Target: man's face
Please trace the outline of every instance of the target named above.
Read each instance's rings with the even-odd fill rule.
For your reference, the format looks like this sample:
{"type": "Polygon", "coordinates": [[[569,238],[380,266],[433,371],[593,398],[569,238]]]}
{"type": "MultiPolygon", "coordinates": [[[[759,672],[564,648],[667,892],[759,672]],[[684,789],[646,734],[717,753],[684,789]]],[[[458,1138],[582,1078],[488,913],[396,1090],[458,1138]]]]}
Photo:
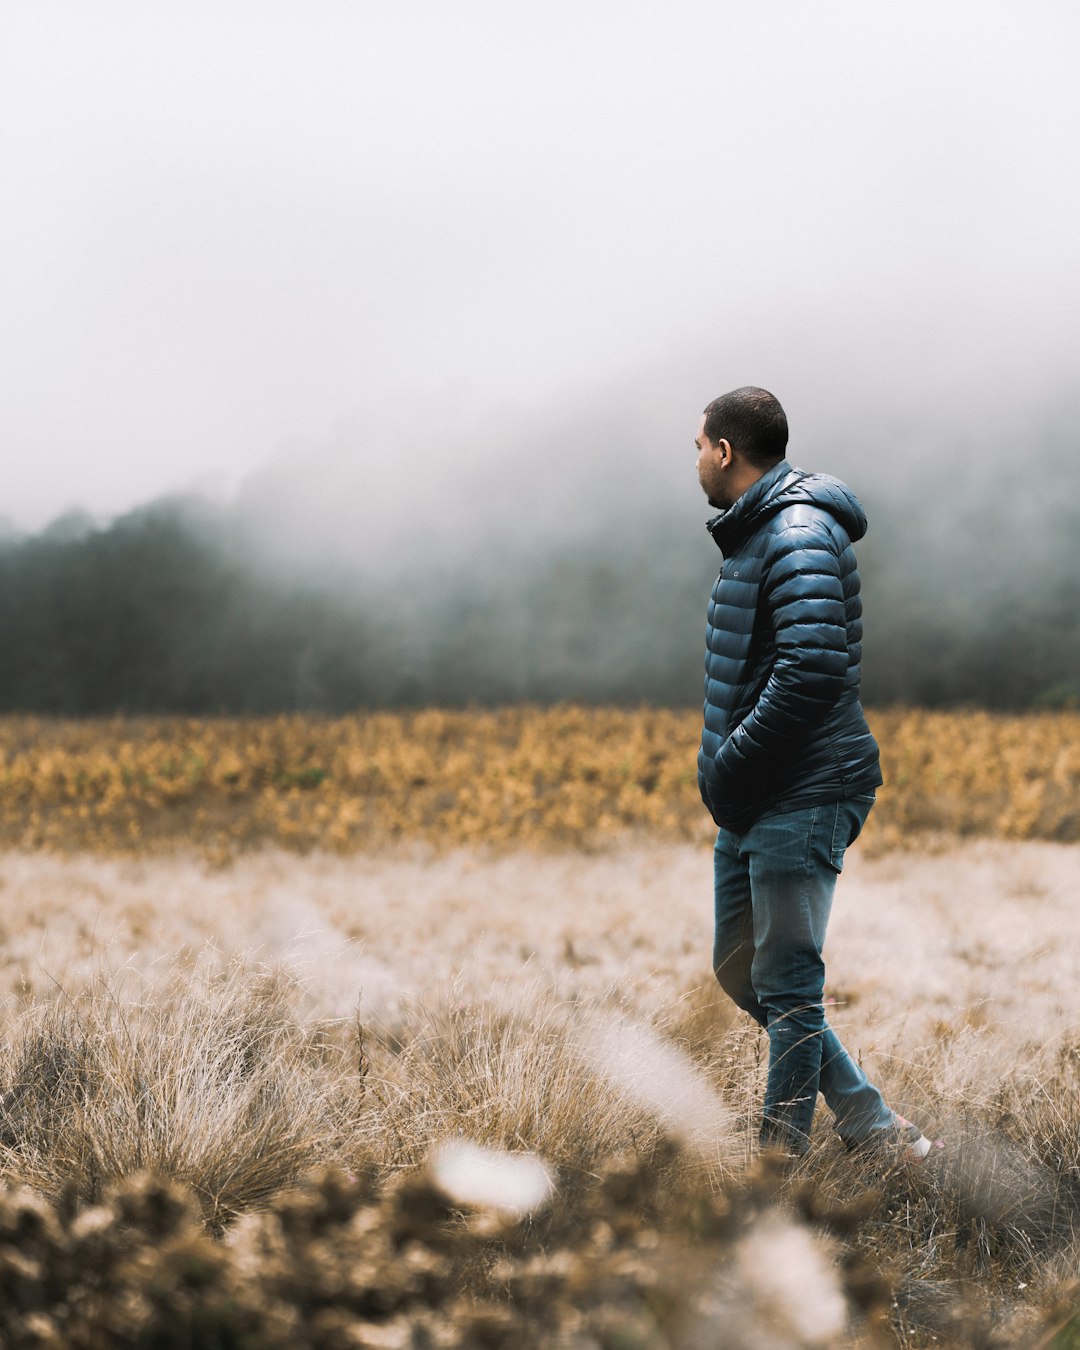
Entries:
{"type": "Polygon", "coordinates": [[[731,466],[731,449],[729,443],[722,439],[714,445],[705,434],[705,417],[702,415],[695,441],[698,452],[696,465],[700,484],[710,504],[719,509],[728,509],[735,500],[729,481],[729,470],[731,466]]]}

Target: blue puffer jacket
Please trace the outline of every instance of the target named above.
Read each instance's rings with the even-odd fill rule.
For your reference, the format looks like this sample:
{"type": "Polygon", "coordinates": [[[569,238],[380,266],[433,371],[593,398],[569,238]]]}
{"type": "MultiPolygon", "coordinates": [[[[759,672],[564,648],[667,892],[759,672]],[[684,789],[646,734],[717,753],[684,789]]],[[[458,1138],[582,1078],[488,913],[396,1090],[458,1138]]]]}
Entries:
{"type": "Polygon", "coordinates": [[[839,480],[791,468],[785,459],[768,471],[727,511],[708,522],[708,529],[725,556],[722,569],[712,591],[708,612],[704,720],[698,777],[702,798],[717,824],[741,834],[765,813],[830,802],[873,791],[881,782],[878,748],[865,719],[859,699],[862,622],[859,578],[852,543],[865,535],[866,517],[855,495],[839,480]]]}

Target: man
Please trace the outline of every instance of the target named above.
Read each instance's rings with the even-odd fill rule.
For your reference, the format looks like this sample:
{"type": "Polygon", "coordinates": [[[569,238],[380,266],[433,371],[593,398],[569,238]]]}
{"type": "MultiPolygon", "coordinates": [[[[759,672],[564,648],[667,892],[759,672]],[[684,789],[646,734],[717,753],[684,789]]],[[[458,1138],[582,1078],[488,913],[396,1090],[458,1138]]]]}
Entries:
{"type": "Polygon", "coordinates": [[[725,557],[708,608],[704,726],[698,764],[701,795],[719,829],[714,854],[715,927],[714,970],[723,989],[768,1032],[770,1055],[760,1142],[798,1156],[807,1150],[818,1090],[822,1092],[848,1147],[884,1146],[912,1158],[924,1158],[932,1145],[915,1126],[893,1113],[824,1020],[822,948],[834,890],[846,850],[861,830],[882,780],[877,747],[859,701],[862,624],[859,578],[852,544],[865,534],[867,520],[855,495],[839,480],[791,468],[785,458],[788,433],[785,411],[771,393],[743,386],[707,405],[695,439],[699,480],[711,505],[721,510],[707,528],[725,557]]]}

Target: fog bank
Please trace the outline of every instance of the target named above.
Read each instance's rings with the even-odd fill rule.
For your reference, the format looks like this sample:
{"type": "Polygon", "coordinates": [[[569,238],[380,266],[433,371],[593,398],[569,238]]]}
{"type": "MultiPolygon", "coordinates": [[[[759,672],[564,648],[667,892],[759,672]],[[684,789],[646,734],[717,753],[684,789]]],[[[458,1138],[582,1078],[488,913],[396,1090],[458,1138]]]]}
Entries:
{"type": "MultiPolygon", "coordinates": [[[[0,549],[0,709],[85,714],[116,711],[257,712],[565,700],[693,705],[701,698],[704,609],[721,557],[703,529],[709,509],[696,482],[692,439],[700,406],[721,388],[706,382],[703,358],[583,394],[554,409],[510,408],[472,423],[460,408],[430,403],[387,411],[318,446],[296,447],[249,480],[231,502],[165,499],[108,523],[70,514],[36,537],[9,536],[0,549]]],[[[849,381],[850,400],[797,380],[790,369],[791,462],[845,478],[864,500],[871,528],[858,548],[866,609],[864,688],[867,702],[1026,708],[1080,703],[1080,529],[1074,399],[1064,390],[1035,403],[1007,390],[919,397],[886,401],[866,370],[849,381]]]]}

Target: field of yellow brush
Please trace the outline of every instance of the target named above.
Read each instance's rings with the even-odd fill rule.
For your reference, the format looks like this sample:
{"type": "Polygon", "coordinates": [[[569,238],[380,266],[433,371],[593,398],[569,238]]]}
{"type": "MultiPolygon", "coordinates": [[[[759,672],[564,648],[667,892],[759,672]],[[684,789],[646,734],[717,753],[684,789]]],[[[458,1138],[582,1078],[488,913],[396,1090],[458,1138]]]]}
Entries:
{"type": "MultiPolygon", "coordinates": [[[[243,719],[130,718],[99,721],[0,718],[0,843],[15,847],[120,852],[187,844],[228,853],[260,844],[354,852],[415,839],[440,849],[464,846],[596,848],[628,829],[670,840],[707,840],[712,830],[698,797],[695,764],[700,719],[694,712],[561,707],[364,714],[334,719],[313,716],[243,719]]],[[[867,832],[872,845],[889,848],[927,832],[1067,841],[1080,839],[1080,713],[1004,716],[985,713],[891,710],[870,714],[883,754],[886,786],[867,832]]]]}

